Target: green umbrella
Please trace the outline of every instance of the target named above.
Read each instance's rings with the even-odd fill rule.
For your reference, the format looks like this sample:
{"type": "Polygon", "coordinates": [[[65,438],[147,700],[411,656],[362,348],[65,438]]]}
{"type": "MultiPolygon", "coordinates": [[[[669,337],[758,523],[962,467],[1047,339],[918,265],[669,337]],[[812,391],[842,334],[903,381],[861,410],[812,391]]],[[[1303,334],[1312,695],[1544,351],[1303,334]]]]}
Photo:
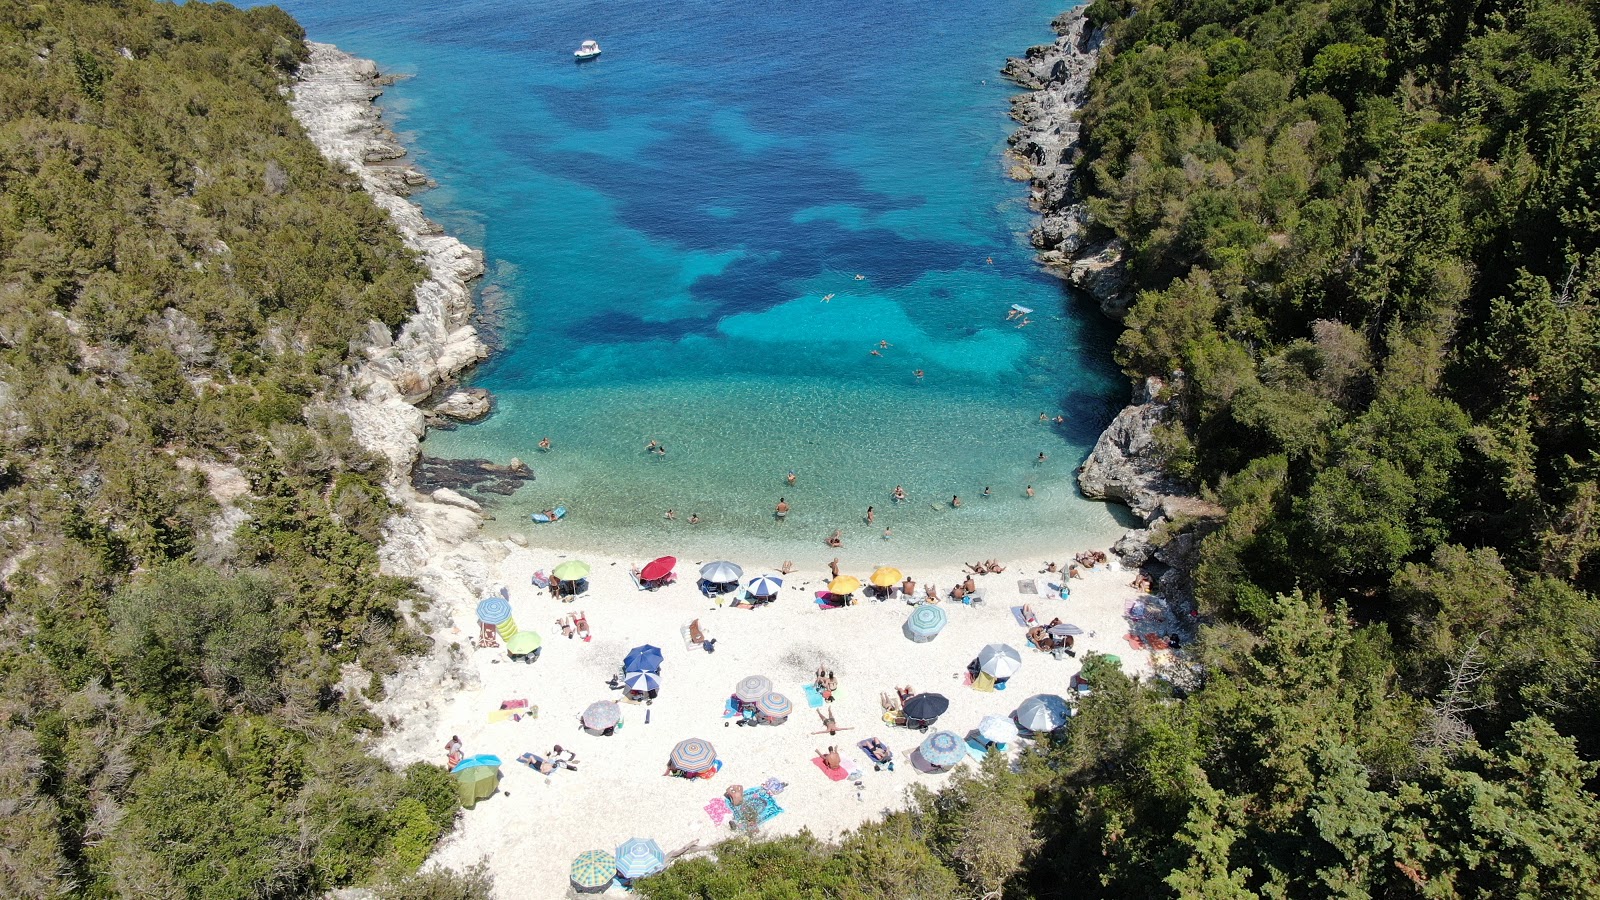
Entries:
{"type": "Polygon", "coordinates": [[[555,567],[552,572],[554,576],[564,581],[573,581],[580,580],[588,576],[591,570],[589,564],[578,560],[570,560],[555,567]]]}
{"type": "Polygon", "coordinates": [[[467,809],[472,809],[479,800],[486,799],[494,794],[498,787],[499,771],[496,767],[489,765],[477,765],[462,770],[456,774],[459,800],[462,806],[467,809]]]}
{"type": "Polygon", "coordinates": [[[601,892],[610,886],[617,873],[617,863],[614,855],[608,851],[596,849],[583,852],[575,858],[570,871],[570,880],[577,890],[584,893],[601,892]]]}
{"type": "Polygon", "coordinates": [[[506,647],[509,654],[514,655],[523,655],[531,653],[542,646],[542,639],[538,633],[531,631],[519,631],[506,640],[506,647]]]}

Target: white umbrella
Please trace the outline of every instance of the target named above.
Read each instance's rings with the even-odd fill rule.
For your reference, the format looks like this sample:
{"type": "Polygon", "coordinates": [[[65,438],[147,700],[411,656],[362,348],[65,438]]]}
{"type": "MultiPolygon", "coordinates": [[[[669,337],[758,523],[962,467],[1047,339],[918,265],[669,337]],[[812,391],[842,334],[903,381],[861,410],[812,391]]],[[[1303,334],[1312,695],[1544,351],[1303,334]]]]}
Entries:
{"type": "Polygon", "coordinates": [[[1040,694],[1028,698],[1019,705],[1013,716],[1019,726],[1031,732],[1043,733],[1052,731],[1065,725],[1071,714],[1068,702],[1058,695],[1040,694]]]}
{"type": "Polygon", "coordinates": [[[1018,738],[1018,730],[1015,724],[1008,718],[996,715],[988,715],[981,720],[977,730],[984,739],[999,744],[1006,744],[1018,738]]]}
{"type": "Polygon", "coordinates": [[[980,670],[998,679],[1010,677],[1020,670],[1022,662],[1019,652],[1007,644],[988,644],[981,650],[978,658],[980,670]]]}
{"type": "Polygon", "coordinates": [[[703,580],[715,584],[725,584],[737,582],[742,578],[742,569],[732,562],[718,560],[703,565],[699,571],[703,580]]]}

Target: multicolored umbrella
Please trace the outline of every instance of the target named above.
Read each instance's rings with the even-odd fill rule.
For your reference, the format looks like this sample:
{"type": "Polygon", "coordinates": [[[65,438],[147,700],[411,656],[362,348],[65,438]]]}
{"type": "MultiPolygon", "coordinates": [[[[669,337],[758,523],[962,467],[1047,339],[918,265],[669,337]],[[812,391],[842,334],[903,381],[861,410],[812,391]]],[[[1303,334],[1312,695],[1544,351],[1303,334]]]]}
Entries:
{"type": "Polygon", "coordinates": [[[954,765],[966,756],[966,746],[964,741],[959,735],[947,730],[941,730],[929,735],[921,744],[918,749],[924,761],[937,768],[944,768],[954,765]]]}
{"type": "Polygon", "coordinates": [[[650,645],[640,645],[630,650],[625,656],[623,662],[624,670],[628,672],[658,672],[663,658],[660,648],[650,645]]]}
{"type": "Polygon", "coordinates": [[[656,674],[647,672],[630,672],[625,674],[623,682],[627,689],[631,691],[644,693],[658,690],[660,685],[659,678],[656,674]]]}
{"type": "Polygon", "coordinates": [[[491,625],[499,625],[511,617],[512,611],[510,604],[506,599],[498,596],[491,596],[481,600],[476,609],[477,618],[481,622],[491,625]]]}
{"type": "Polygon", "coordinates": [[[701,579],[714,584],[725,584],[737,582],[742,578],[742,569],[734,563],[726,561],[713,561],[702,566],[700,570],[701,579]]]}
{"type": "Polygon", "coordinates": [[[770,691],[756,701],[756,709],[764,715],[774,718],[780,718],[788,716],[792,709],[792,704],[783,694],[770,691]]]}
{"type": "Polygon", "coordinates": [[[581,715],[582,724],[587,728],[600,731],[613,727],[620,722],[621,714],[619,704],[613,701],[596,701],[588,706],[581,715]]]}
{"type": "Polygon", "coordinates": [[[1018,730],[1016,724],[1009,718],[996,715],[987,715],[980,721],[977,731],[985,740],[1000,744],[1006,744],[1018,738],[1018,730]]]}
{"type": "Polygon", "coordinates": [[[586,893],[599,893],[608,888],[617,874],[617,861],[611,852],[598,849],[592,849],[579,854],[572,864],[570,875],[571,884],[579,891],[586,893]]]}
{"type": "Polygon", "coordinates": [[[753,596],[760,597],[775,597],[783,585],[781,578],[771,575],[760,575],[748,582],[746,586],[747,591],[753,596]]]}
{"type": "Polygon", "coordinates": [[[948,709],[950,701],[942,695],[935,693],[922,693],[913,696],[904,701],[903,711],[908,720],[932,720],[943,714],[948,709]]]}
{"type": "Polygon", "coordinates": [[[770,680],[764,676],[758,675],[752,675],[741,679],[736,686],[735,695],[741,701],[754,703],[764,695],[772,691],[773,686],[770,680]]]}
{"type": "Polygon", "coordinates": [[[542,638],[538,633],[531,631],[519,631],[506,640],[506,649],[510,655],[527,655],[542,647],[542,638]]]}
{"type": "Polygon", "coordinates": [[[933,640],[947,623],[947,614],[942,606],[931,604],[921,604],[915,608],[903,626],[903,633],[913,642],[924,643],[933,640]]]}
{"type": "Polygon", "coordinates": [[[1008,645],[996,643],[987,645],[981,650],[978,658],[980,671],[999,679],[1008,678],[1016,673],[1022,667],[1022,660],[1018,651],[1008,645]]]}
{"type": "Polygon", "coordinates": [[[633,838],[616,847],[616,871],[625,878],[631,879],[644,877],[659,871],[665,867],[666,861],[665,853],[655,840],[639,838],[633,838]]]}
{"type": "Polygon", "coordinates": [[[691,738],[679,742],[671,751],[670,760],[674,768],[687,773],[697,773],[707,771],[714,767],[716,759],[714,747],[707,741],[696,738],[691,738]]]}
{"type": "Polygon", "coordinates": [[[590,574],[591,568],[588,563],[577,560],[570,560],[557,566],[552,570],[552,574],[563,581],[577,581],[585,578],[590,574]]]}
{"type": "Polygon", "coordinates": [[[661,690],[661,678],[655,673],[629,673],[622,675],[622,684],[627,685],[627,689],[640,693],[649,693],[653,690],[661,690]]]}
{"type": "Polygon", "coordinates": [[[640,573],[641,581],[655,581],[666,577],[672,573],[677,561],[675,557],[665,556],[656,559],[644,566],[640,573]]]}
{"type": "Polygon", "coordinates": [[[892,567],[878,567],[871,575],[869,579],[870,583],[878,587],[887,588],[900,583],[904,580],[904,576],[900,569],[892,567]]]}
{"type": "Polygon", "coordinates": [[[1070,707],[1065,699],[1057,695],[1042,694],[1027,698],[1021,703],[1013,714],[1013,718],[1019,726],[1031,732],[1042,733],[1053,731],[1065,725],[1070,717],[1070,707]]]}
{"type": "Polygon", "coordinates": [[[860,580],[852,576],[845,575],[834,578],[828,585],[828,591],[836,595],[848,595],[861,589],[862,584],[860,580]]]}

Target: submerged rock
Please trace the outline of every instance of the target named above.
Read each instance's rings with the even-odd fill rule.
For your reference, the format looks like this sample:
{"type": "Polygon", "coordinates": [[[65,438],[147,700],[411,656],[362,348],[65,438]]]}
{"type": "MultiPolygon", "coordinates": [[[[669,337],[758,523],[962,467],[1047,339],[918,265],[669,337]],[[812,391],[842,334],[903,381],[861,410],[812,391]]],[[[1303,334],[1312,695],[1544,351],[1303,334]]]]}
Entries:
{"type": "Polygon", "coordinates": [[[432,495],[442,488],[454,491],[468,491],[506,496],[515,493],[525,482],[534,480],[534,473],[518,460],[512,465],[499,465],[487,459],[447,459],[432,457],[422,457],[413,469],[411,483],[416,490],[432,495]]]}

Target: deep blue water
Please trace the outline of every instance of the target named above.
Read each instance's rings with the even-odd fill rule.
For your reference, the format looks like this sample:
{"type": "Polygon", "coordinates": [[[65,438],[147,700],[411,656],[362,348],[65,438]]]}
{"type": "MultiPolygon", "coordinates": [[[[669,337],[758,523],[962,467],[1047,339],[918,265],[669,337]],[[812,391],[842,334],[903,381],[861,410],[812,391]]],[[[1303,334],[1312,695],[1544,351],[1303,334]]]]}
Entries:
{"type": "Polygon", "coordinates": [[[1006,179],[1007,98],[1018,90],[996,74],[1006,57],[1049,39],[1056,2],[962,0],[921,6],[866,0],[795,3],[469,2],[395,4],[381,12],[353,0],[282,3],[310,32],[407,77],[381,100],[389,120],[440,187],[417,197],[432,217],[488,255],[485,305],[498,351],[470,380],[496,394],[497,413],[486,423],[428,437],[429,455],[527,459],[540,478],[497,506],[500,527],[521,527],[530,511],[565,502],[573,515],[535,535],[543,544],[621,549],[736,547],[791,555],[843,527],[849,550],[924,558],[957,547],[996,552],[1094,543],[1117,530],[1108,510],[1076,496],[1072,473],[1127,390],[1110,360],[1111,327],[1033,264],[1025,184],[1006,179]],[[601,59],[575,65],[571,51],[586,37],[602,43],[601,59]],[[1026,328],[1005,319],[1011,303],[1033,308],[1026,328]],[[780,495],[795,507],[785,524],[769,515],[780,495]],[[893,485],[904,484],[913,502],[891,503],[893,485]],[[669,448],[664,458],[642,452],[652,438],[669,448]],[[1039,423],[1039,413],[1064,414],[1065,424],[1039,423]]]}

